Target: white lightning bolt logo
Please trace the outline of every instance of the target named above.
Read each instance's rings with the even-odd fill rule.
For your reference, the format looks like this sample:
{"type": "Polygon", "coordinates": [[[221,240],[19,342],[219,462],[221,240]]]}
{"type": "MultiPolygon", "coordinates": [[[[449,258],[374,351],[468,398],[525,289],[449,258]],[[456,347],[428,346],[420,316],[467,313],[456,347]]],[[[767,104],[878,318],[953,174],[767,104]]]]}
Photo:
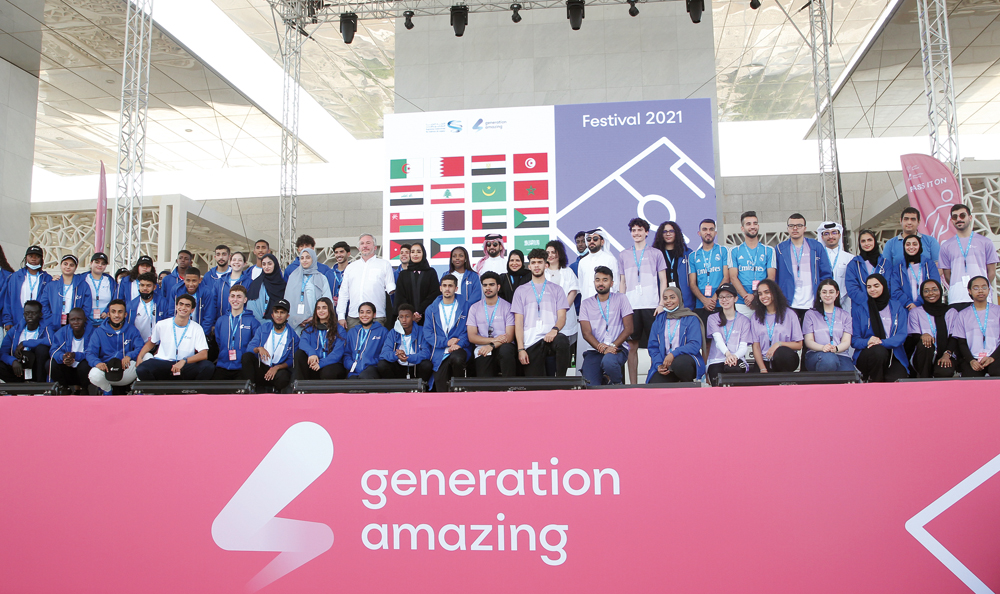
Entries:
{"type": "Polygon", "coordinates": [[[275,516],[328,469],[332,461],[333,453],[332,439],[324,428],[312,422],[299,422],[285,432],[219,514],[212,524],[213,539],[220,548],[230,551],[267,551],[281,553],[247,583],[247,592],[256,592],[330,549],[335,538],[331,527],[321,523],[275,517],[275,516]]]}

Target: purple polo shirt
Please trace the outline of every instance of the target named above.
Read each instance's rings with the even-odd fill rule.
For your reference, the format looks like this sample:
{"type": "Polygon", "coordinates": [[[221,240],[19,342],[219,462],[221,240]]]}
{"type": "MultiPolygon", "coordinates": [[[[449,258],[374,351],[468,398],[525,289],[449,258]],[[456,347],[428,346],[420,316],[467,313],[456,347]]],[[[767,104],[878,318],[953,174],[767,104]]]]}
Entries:
{"type": "MultiPolygon", "coordinates": [[[[610,292],[606,302],[599,302],[599,296],[596,295],[582,301],[579,317],[580,321],[587,320],[590,324],[593,335],[598,341],[608,344],[613,343],[623,330],[623,317],[633,314],[633,309],[627,297],[620,293],[610,292]]],[[[627,350],[627,341],[621,346],[627,350]]],[[[593,350],[588,343],[587,350],[593,350]]]]}
{"type": "Polygon", "coordinates": [[[776,321],[776,316],[772,314],[766,314],[764,324],[758,321],[756,315],[751,316],[752,341],[759,344],[765,360],[767,360],[766,353],[774,342],[794,342],[803,340],[802,332],[796,313],[789,309],[780,323],[776,321]]]}
{"type": "Polygon", "coordinates": [[[990,305],[987,311],[975,311],[975,304],[959,312],[955,329],[950,331],[953,336],[967,340],[969,348],[973,356],[978,358],[983,352],[990,356],[995,351],[1000,343],[1000,306],[990,305]],[[985,326],[985,341],[983,330],[985,326]]]}
{"type": "MultiPolygon", "coordinates": [[[[908,316],[908,334],[930,334],[936,342],[937,338],[937,329],[934,317],[927,313],[922,305],[909,310],[908,316]]],[[[946,326],[950,334],[954,333],[955,326],[959,312],[953,309],[948,309],[945,315],[946,326]]]]}
{"type": "Polygon", "coordinates": [[[498,297],[496,306],[487,306],[485,297],[482,301],[473,304],[470,308],[468,316],[467,325],[471,327],[476,327],[479,336],[490,338],[502,336],[506,331],[506,327],[513,326],[515,322],[510,303],[498,297]],[[489,331],[492,326],[493,332],[489,331]]]}
{"type": "MultiPolygon", "coordinates": [[[[711,336],[715,333],[719,333],[723,336],[729,351],[735,353],[742,343],[749,343],[753,342],[752,326],[749,318],[737,312],[734,319],[728,320],[725,327],[720,326],[720,313],[714,313],[708,317],[707,335],[711,336]]],[[[720,348],[716,341],[712,339],[712,343],[709,353],[709,364],[725,360],[725,350],[720,348]]]]}
{"type": "MultiPolygon", "coordinates": [[[[957,236],[952,237],[941,244],[938,263],[941,269],[951,271],[951,280],[948,297],[950,303],[966,303],[972,301],[967,289],[968,280],[975,276],[986,276],[986,265],[1000,262],[992,242],[978,233],[973,233],[969,239],[962,239],[957,236]]],[[[990,302],[994,301],[991,291],[990,302]]]]}
{"type": "Polygon", "coordinates": [[[619,273],[626,283],[627,295],[630,303],[634,309],[655,309],[659,303],[658,272],[666,270],[666,263],[662,253],[648,244],[644,249],[636,249],[634,245],[629,248],[623,250],[618,254],[619,266],[619,273]]]}
{"type": "Polygon", "coordinates": [[[558,310],[568,310],[568,303],[566,295],[562,287],[546,280],[543,284],[536,285],[533,280],[520,286],[515,292],[511,305],[511,313],[523,315],[524,348],[528,348],[540,340],[556,325],[558,310]]]}
{"type": "Polygon", "coordinates": [[[814,335],[814,341],[821,345],[839,345],[845,332],[852,330],[852,322],[849,314],[841,308],[835,308],[831,315],[812,309],[805,313],[802,330],[803,335],[811,333],[814,335]],[[830,328],[831,324],[833,328],[833,336],[830,335],[830,328]]]}

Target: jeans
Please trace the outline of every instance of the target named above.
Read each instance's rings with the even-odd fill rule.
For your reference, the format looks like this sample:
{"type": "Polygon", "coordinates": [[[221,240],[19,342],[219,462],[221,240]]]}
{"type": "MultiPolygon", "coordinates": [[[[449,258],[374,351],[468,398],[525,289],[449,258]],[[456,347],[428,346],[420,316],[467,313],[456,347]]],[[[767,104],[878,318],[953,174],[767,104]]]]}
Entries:
{"type": "Polygon", "coordinates": [[[844,371],[854,371],[855,369],[852,359],[846,355],[837,353],[807,350],[805,354],[805,367],[807,371],[829,372],[844,371]]]}
{"type": "Polygon", "coordinates": [[[622,372],[622,367],[628,360],[628,350],[619,348],[617,353],[600,354],[595,350],[585,351],[581,373],[591,386],[600,386],[604,375],[608,376],[610,385],[623,385],[624,379],[622,372]]]}

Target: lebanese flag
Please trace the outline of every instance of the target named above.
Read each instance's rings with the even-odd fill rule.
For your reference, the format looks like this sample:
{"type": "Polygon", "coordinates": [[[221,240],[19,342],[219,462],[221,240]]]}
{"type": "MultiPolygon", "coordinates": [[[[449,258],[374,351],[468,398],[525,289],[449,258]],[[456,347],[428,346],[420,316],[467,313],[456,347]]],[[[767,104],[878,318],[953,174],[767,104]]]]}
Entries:
{"type": "Polygon", "coordinates": [[[461,183],[456,184],[431,184],[430,204],[460,204],[464,202],[465,191],[465,185],[461,183]]]}
{"type": "Polygon", "coordinates": [[[502,154],[497,155],[487,155],[475,156],[471,157],[472,165],[471,175],[475,176],[480,175],[497,175],[506,173],[506,156],[502,154]]]}
{"type": "Polygon", "coordinates": [[[547,172],[547,153],[530,153],[528,154],[514,154],[513,159],[513,173],[517,174],[522,173],[538,173],[547,172]]]}
{"type": "Polygon", "coordinates": [[[390,216],[390,233],[399,233],[404,232],[406,233],[423,232],[423,219],[419,218],[403,219],[399,213],[392,213],[390,216]]]}
{"type": "Polygon", "coordinates": [[[472,230],[479,230],[506,229],[507,225],[506,218],[506,209],[493,209],[473,210],[472,215],[472,230]]]}
{"type": "Polygon", "coordinates": [[[458,156],[460,157],[442,157],[437,160],[437,175],[440,177],[460,177],[464,175],[464,157],[458,156]]]}
{"type": "Polygon", "coordinates": [[[546,206],[539,208],[516,208],[514,211],[514,227],[518,229],[531,228],[543,228],[549,226],[549,210],[546,206]]]}
{"type": "Polygon", "coordinates": [[[521,201],[548,200],[548,184],[547,180],[533,180],[529,181],[514,181],[514,201],[521,201]]]}

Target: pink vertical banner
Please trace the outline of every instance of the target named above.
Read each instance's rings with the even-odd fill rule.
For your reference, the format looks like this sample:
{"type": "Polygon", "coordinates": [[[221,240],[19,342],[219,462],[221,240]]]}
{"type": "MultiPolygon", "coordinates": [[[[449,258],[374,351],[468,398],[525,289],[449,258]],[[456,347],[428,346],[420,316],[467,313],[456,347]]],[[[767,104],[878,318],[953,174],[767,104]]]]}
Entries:
{"type": "Polygon", "coordinates": [[[918,209],[921,214],[921,223],[918,230],[922,234],[927,234],[942,242],[956,234],[950,223],[950,210],[953,205],[962,203],[962,193],[958,183],[950,169],[939,160],[931,156],[922,154],[907,154],[900,157],[910,205],[918,209]]]}
{"type": "Polygon", "coordinates": [[[107,204],[107,188],[105,167],[102,160],[101,165],[99,183],[95,223],[95,252],[105,252],[105,243],[107,204]]]}

